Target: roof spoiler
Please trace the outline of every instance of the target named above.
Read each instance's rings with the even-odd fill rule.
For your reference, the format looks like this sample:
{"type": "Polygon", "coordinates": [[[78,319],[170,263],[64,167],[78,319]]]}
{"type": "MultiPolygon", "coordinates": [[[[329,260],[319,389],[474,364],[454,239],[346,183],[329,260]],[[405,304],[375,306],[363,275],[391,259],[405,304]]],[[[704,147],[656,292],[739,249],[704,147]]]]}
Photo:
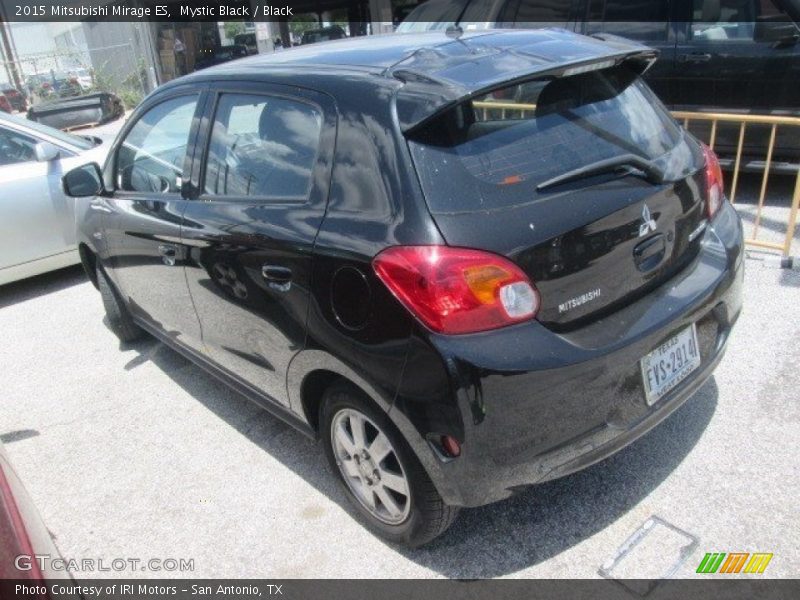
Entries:
{"type": "MultiPolygon", "coordinates": [[[[474,44],[475,50],[458,57],[437,53],[435,49],[425,49],[424,58],[414,55],[388,69],[384,74],[400,80],[405,84],[397,91],[396,104],[399,126],[404,133],[410,133],[446,110],[469,99],[482,96],[500,88],[543,77],[565,77],[624,64],[640,75],[646,72],[658,58],[658,51],[609,34],[600,34],[591,37],[577,36],[585,40],[584,46],[592,45],[591,52],[576,52],[570,57],[557,60],[545,55],[522,51],[516,48],[491,48],[487,51],[474,44]]],[[[463,41],[456,42],[468,46],[463,41]]]]}

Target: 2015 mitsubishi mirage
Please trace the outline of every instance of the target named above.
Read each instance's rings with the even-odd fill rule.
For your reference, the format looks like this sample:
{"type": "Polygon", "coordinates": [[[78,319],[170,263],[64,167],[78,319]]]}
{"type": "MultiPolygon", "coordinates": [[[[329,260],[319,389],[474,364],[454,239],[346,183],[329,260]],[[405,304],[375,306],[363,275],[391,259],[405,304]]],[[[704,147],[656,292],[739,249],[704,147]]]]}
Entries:
{"type": "Polygon", "coordinates": [[[150,333],[307,435],[320,439],[332,469],[365,525],[388,540],[414,546],[428,542],[450,527],[461,507],[476,507],[508,497],[517,490],[585,468],[627,445],[666,418],[708,379],[721,359],[741,306],[743,240],[740,219],[725,197],[717,158],[677,125],[640,77],[657,56],[646,47],[611,37],[587,37],[558,30],[507,31],[394,35],[336,41],[228,63],[165,84],[143,102],[121,132],[104,167],[88,165],[66,174],[63,187],[73,197],[83,197],[79,231],[82,264],[101,294],[109,321],[123,342],[150,333]]]}

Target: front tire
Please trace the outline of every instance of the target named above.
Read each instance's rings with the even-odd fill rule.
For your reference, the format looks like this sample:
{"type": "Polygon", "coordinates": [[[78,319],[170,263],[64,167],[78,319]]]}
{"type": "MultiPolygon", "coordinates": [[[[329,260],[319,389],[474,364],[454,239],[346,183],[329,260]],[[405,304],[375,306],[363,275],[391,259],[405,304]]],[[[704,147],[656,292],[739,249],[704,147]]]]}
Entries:
{"type": "Polygon", "coordinates": [[[458,508],[445,504],[419,461],[405,440],[385,414],[370,403],[357,388],[345,383],[336,383],[326,391],[321,408],[321,435],[327,459],[346,495],[366,526],[378,535],[391,542],[417,548],[445,532],[458,516],[458,508]]]}
{"type": "Polygon", "coordinates": [[[128,343],[133,342],[143,337],[144,332],[140,327],[136,325],[129,311],[117,293],[104,270],[99,265],[96,269],[98,287],[109,323],[112,330],[122,342],[128,343]]]}

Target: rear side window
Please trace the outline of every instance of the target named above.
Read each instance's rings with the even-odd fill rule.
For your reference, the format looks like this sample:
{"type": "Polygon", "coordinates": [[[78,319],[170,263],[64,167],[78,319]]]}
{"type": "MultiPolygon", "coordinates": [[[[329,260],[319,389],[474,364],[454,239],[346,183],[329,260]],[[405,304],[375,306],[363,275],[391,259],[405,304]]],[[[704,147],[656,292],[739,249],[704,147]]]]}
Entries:
{"type": "Polygon", "coordinates": [[[218,102],[206,163],[204,190],[207,195],[235,197],[262,197],[278,199],[306,199],[310,191],[313,167],[318,153],[323,116],[318,108],[304,102],[273,96],[241,94],[223,94],[218,102]]]}
{"type": "Polygon", "coordinates": [[[483,97],[458,105],[410,136],[410,146],[426,197],[433,212],[455,212],[485,210],[530,202],[538,196],[537,185],[564,173],[598,161],[626,154],[635,154],[651,160],[669,153],[681,139],[680,129],[648,87],[624,67],[555,79],[534,81],[501,89],[483,97]]]}

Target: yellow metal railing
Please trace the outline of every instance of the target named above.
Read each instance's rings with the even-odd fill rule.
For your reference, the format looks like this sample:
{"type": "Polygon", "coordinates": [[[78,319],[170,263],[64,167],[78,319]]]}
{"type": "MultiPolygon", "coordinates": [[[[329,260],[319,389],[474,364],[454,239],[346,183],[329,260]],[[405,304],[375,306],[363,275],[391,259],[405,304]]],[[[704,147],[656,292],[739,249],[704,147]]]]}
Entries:
{"type": "Polygon", "coordinates": [[[730,123],[740,125],[731,186],[728,195],[731,202],[735,204],[741,166],[743,148],[747,125],[754,124],[770,126],[770,133],[760,191],[754,221],[752,237],[747,239],[746,243],[753,246],[780,251],[785,256],[789,256],[795,232],[800,204],[800,165],[797,173],[784,242],[778,243],[759,240],[758,235],[771,170],[777,131],[778,127],[792,127],[800,137],[800,118],[787,116],[745,115],[722,113],[704,113],[675,111],[672,116],[683,122],[684,128],[688,128],[690,122],[695,121],[710,122],[711,128],[708,145],[713,149],[716,142],[718,123],[730,123]]]}
{"type": "MultiPolygon", "coordinates": [[[[741,169],[742,155],[747,125],[754,124],[771,126],[759,196],[754,221],[752,236],[746,240],[747,244],[758,247],[781,251],[784,256],[789,256],[797,223],[800,204],[800,166],[799,166],[791,204],[785,237],[783,243],[779,243],[759,240],[758,237],[771,169],[778,127],[793,127],[800,137],[800,118],[787,116],[743,115],[724,113],[704,113],[676,111],[672,114],[688,129],[690,122],[697,121],[709,122],[711,126],[708,144],[713,150],[716,143],[719,123],[730,123],[740,126],[732,178],[728,196],[731,203],[735,203],[741,169]]],[[[523,119],[532,115],[536,109],[536,104],[484,100],[473,102],[477,120],[483,121],[494,119],[523,119]]]]}
{"type": "Polygon", "coordinates": [[[473,104],[478,120],[485,121],[489,119],[491,114],[495,113],[495,111],[500,111],[499,119],[504,120],[515,116],[518,118],[525,118],[528,113],[534,113],[536,109],[536,104],[531,104],[511,102],[491,101],[474,101],[473,104]]]}

